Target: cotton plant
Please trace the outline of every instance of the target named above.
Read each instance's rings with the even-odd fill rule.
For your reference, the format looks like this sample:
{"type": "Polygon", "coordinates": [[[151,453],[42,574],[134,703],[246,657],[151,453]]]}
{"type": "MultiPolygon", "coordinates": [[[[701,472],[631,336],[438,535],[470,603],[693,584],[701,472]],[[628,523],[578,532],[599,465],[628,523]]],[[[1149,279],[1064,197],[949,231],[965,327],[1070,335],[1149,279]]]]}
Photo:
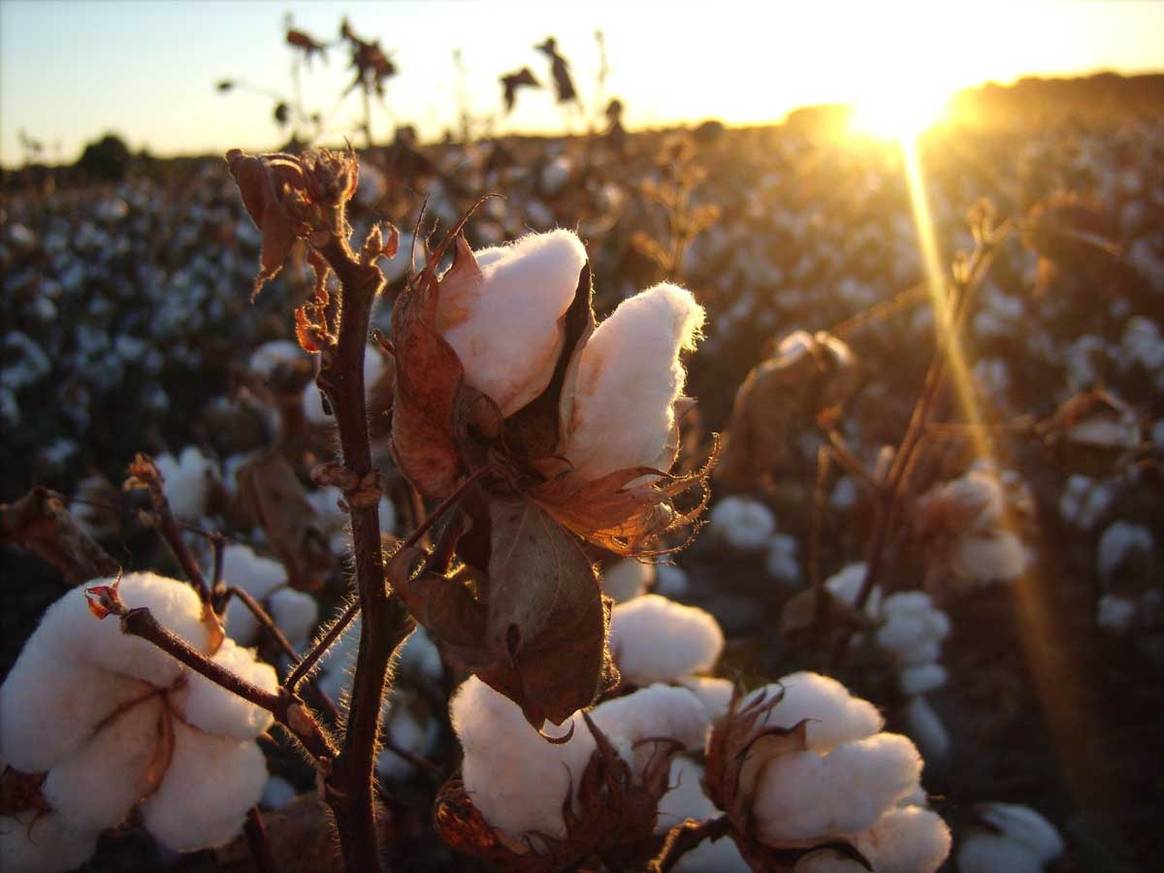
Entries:
{"type": "Polygon", "coordinates": [[[22,826],[3,823],[0,857],[4,870],[70,870],[93,852],[99,832],[119,825],[136,808],[146,829],[165,847],[179,852],[218,846],[239,833],[247,810],[259,800],[268,777],[264,756],[254,740],[272,725],[271,714],[193,671],[147,640],[122,633],[116,621],[100,621],[106,596],[115,596],[127,609],[148,609],[154,618],[206,658],[270,693],[277,687],[275,669],[221,633],[192,587],[183,582],[146,572],[91,582],[70,590],[47,610],[0,688],[0,759],[23,773],[44,774],[40,792],[47,818],[42,829],[35,814],[22,826]]]}
{"type": "Polygon", "coordinates": [[[803,672],[790,675],[734,701],[729,713],[715,724],[708,740],[705,785],[712,804],[725,812],[740,851],[756,870],[799,870],[830,869],[825,860],[861,859],[865,868],[882,873],[934,873],[950,852],[950,832],[940,817],[925,808],[921,783],[922,757],[908,737],[883,732],[884,721],[872,703],[853,697],[841,683],[819,674],[803,672]]]}
{"type": "Polygon", "coordinates": [[[1010,873],[1040,873],[1064,853],[1064,842],[1056,827],[1037,811],[1026,805],[1003,803],[986,803],[976,807],[976,825],[960,839],[957,851],[958,873],[992,873],[1004,870],[1010,873]]]}

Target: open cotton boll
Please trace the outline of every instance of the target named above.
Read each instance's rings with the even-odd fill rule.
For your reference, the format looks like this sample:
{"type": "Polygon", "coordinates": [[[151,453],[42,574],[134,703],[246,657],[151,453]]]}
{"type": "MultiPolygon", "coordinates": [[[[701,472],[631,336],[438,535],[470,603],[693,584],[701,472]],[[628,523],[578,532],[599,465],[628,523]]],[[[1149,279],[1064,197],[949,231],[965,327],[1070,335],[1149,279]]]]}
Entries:
{"type": "Polygon", "coordinates": [[[663,458],[675,424],[673,405],[683,390],[686,375],[678,357],[681,350],[693,348],[704,322],[705,312],[686,289],[663,283],[623,301],[607,319],[599,324],[581,351],[573,407],[566,429],[567,437],[564,453],[581,477],[592,480],[610,472],[640,466],[670,466],[671,458],[663,458]]]}
{"type": "Polygon", "coordinates": [[[914,696],[925,694],[945,686],[948,681],[948,671],[938,663],[929,662],[920,664],[904,666],[900,671],[898,677],[899,686],[906,695],[914,696]]]}
{"type": "Polygon", "coordinates": [[[152,689],[148,683],[81,663],[61,659],[54,647],[37,641],[35,632],[24,647],[0,689],[0,759],[23,772],[41,772],[47,770],[86,743],[99,723],[119,706],[148,695],[152,689]]]}
{"type": "Polygon", "coordinates": [[[268,776],[264,756],[254,742],[214,736],[175,720],[173,753],[165,777],[157,791],[144,801],[141,807],[145,826],[160,843],[176,851],[191,851],[221,845],[235,836],[241,829],[247,810],[259,801],[268,776]]]}
{"type": "Polygon", "coordinates": [[[577,713],[557,730],[564,731],[574,728],[573,737],[564,744],[549,744],[528,724],[518,706],[473,676],[461,685],[449,702],[452,724],[464,751],[462,770],[463,784],[476,807],[490,824],[515,835],[534,830],[558,838],[566,835],[561,805],[576,784],[595,748],[593,737],[577,713]]]}
{"type": "Polygon", "coordinates": [[[723,633],[714,617],[706,611],[677,603],[659,595],[649,594],[615,606],[611,618],[610,644],[613,655],[625,680],[640,685],[674,680],[681,677],[711,669],[718,659],[724,644],[723,633]]]}
{"type": "Polygon", "coordinates": [[[945,758],[948,754],[951,742],[948,732],[937,714],[924,697],[919,695],[912,698],[906,708],[906,717],[910,735],[928,758],[945,758]]]}
{"type": "Polygon", "coordinates": [[[884,725],[884,719],[870,702],[852,696],[844,685],[833,678],[806,671],[794,673],[784,677],[777,683],[753,691],[743,702],[743,708],[765,693],[769,699],[783,688],[783,696],[779,703],[772,707],[758,727],[772,726],[790,729],[807,718],[807,745],[809,750],[816,752],[827,752],[843,743],[862,739],[878,733],[884,725]]]}
{"type": "MultiPolygon", "coordinates": [[[[670,788],[659,800],[656,833],[661,834],[688,818],[700,821],[716,817],[722,814],[705,795],[701,783],[704,769],[692,760],[679,756],[673,759],[669,775],[670,788]]],[[[683,855],[674,869],[680,873],[749,873],[750,868],[740,854],[734,840],[724,837],[716,841],[704,840],[694,849],[683,855]]]]}
{"type": "Polygon", "coordinates": [[[979,818],[1000,831],[1009,838],[1029,848],[1041,862],[1048,862],[1060,856],[1064,849],[1064,841],[1055,826],[1039,813],[1030,807],[1018,804],[998,803],[988,803],[977,808],[979,818]]]}
{"type": "MultiPolygon", "coordinates": [[[[230,544],[223,551],[223,578],[226,583],[242,589],[259,601],[263,601],[278,587],[285,584],[287,580],[286,570],[281,563],[257,554],[248,546],[240,544],[230,544]]],[[[228,604],[225,616],[226,630],[235,641],[245,645],[256,641],[259,627],[257,621],[246,605],[239,598],[232,598],[228,604]]]]}
{"type": "Polygon", "coordinates": [[[265,784],[259,801],[262,808],[272,810],[282,808],[290,804],[297,796],[298,792],[290,782],[279,776],[270,776],[265,784]]]}
{"type": "Polygon", "coordinates": [[[547,233],[527,235],[509,246],[485,251],[476,258],[479,275],[443,284],[437,310],[437,326],[464,366],[466,383],[492,398],[507,418],[539,395],[548,386],[566,338],[561,320],[574,299],[586,257],[581,241],[572,231],[558,230],[547,233]]]}
{"type": "Polygon", "coordinates": [[[844,743],[825,756],[810,751],[785,753],[770,760],[758,779],[753,810],[759,839],[771,845],[853,833],[870,827],[903,796],[911,792],[919,781],[922,763],[916,748],[905,736],[882,733],[859,741],[844,743]]]}
{"type": "Polygon", "coordinates": [[[601,579],[604,592],[618,603],[628,601],[645,593],[655,579],[655,566],[650,563],[637,560],[633,558],[625,558],[603,567],[601,579]]]}
{"type": "Polygon", "coordinates": [[[0,817],[0,869],[7,873],[65,873],[79,867],[95,853],[98,837],[98,831],[78,829],[59,814],[53,812],[45,813],[35,810],[27,810],[0,817]]]}
{"type": "Polygon", "coordinates": [[[1021,539],[1010,531],[995,530],[969,534],[958,539],[951,556],[951,565],[956,575],[962,579],[984,583],[998,581],[1010,581],[1019,577],[1028,568],[1029,554],[1021,539]]]}
{"type": "MultiPolygon", "coordinates": [[[[191,671],[187,678],[188,692],[184,701],[184,718],[190,724],[210,733],[222,735],[242,740],[252,739],[271,725],[273,718],[271,714],[197,673],[191,671]]],[[[254,651],[237,646],[233,640],[226,638],[211,659],[237,676],[270,693],[274,693],[278,687],[278,681],[274,667],[257,659],[254,651]]]]}
{"type": "Polygon", "coordinates": [[[801,577],[798,556],[798,544],[795,538],[790,535],[777,533],[768,538],[767,546],[766,569],[768,574],[783,584],[792,585],[798,584],[801,577]]]}
{"type": "Polygon", "coordinates": [[[294,648],[299,649],[306,644],[318,619],[319,609],[315,599],[308,594],[284,586],[274,591],[268,598],[268,608],[272,618],[294,648]]]}
{"type": "Polygon", "coordinates": [[[592,710],[591,717],[595,723],[608,737],[624,759],[640,770],[657,753],[648,744],[635,748],[636,744],[645,739],[668,738],[679,742],[688,750],[703,749],[710,721],[707,712],[697,697],[687,689],[660,684],[655,684],[628,695],[603,702],[592,710]]]}
{"type": "Polygon", "coordinates": [[[1155,545],[1153,535],[1147,527],[1121,520],[1113,523],[1106,528],[1100,538],[1097,549],[1097,563],[1100,576],[1105,583],[1110,583],[1117,575],[1122,566],[1139,556],[1151,559],[1155,545]]]}
{"type": "Polygon", "coordinates": [[[43,783],[43,793],[51,808],[76,828],[95,831],[115,826],[123,820],[137,801],[151,790],[149,782],[151,765],[156,766],[155,756],[161,732],[166,729],[164,702],[158,697],[114,714],[77,753],[52,767],[43,783]]]}
{"type": "Polygon", "coordinates": [[[934,660],[934,651],[949,634],[950,626],[948,616],[934,606],[931,596],[921,591],[908,591],[893,594],[883,599],[880,610],[885,620],[875,633],[876,642],[882,648],[891,652],[899,664],[910,665],[925,664],[934,660]]]}
{"type": "Polygon", "coordinates": [[[203,455],[197,447],[187,446],[177,458],[167,452],[153,459],[164,480],[165,495],[175,516],[181,519],[196,520],[204,515],[211,482],[215,468],[213,461],[203,455]]]}
{"type": "Polygon", "coordinates": [[[691,691],[702,703],[711,720],[715,720],[727,714],[734,691],[734,685],[730,680],[718,678],[691,676],[680,678],[679,684],[691,691]]]}
{"type": "Polygon", "coordinates": [[[1097,623],[1099,627],[1108,632],[1117,634],[1126,632],[1134,623],[1137,610],[1137,605],[1135,601],[1118,595],[1106,594],[1100,597],[1097,606],[1097,623]]]}
{"type": "MultiPolygon", "coordinates": [[[[856,562],[848,565],[825,581],[825,588],[836,598],[850,605],[854,605],[865,578],[868,566],[863,562],[856,562]]],[[[871,616],[877,616],[882,598],[882,592],[880,588],[875,586],[870,593],[865,606],[865,613],[871,616]]]]}
{"type": "MultiPolygon", "coordinates": [[[[911,805],[890,810],[883,815],[873,827],[855,835],[853,841],[858,850],[871,864],[875,873],[934,873],[949,855],[951,844],[950,832],[944,821],[936,814],[920,807],[911,805]]],[[[997,867],[995,873],[1014,873],[1009,867],[997,867]]]]}
{"type": "Polygon", "coordinates": [[[755,551],[764,547],[776,530],[776,517],[768,507],[756,500],[747,497],[732,495],[720,500],[710,511],[708,525],[709,530],[713,536],[740,551],[755,551]]]}

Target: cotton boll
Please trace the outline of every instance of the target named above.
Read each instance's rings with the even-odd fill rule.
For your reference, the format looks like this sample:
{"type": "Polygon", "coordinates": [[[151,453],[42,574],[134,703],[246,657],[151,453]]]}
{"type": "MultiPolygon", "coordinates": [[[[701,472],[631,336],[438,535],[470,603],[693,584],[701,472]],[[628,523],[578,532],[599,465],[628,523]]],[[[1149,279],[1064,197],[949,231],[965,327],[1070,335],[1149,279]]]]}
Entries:
{"type": "MultiPolygon", "coordinates": [[[[287,575],[283,565],[271,559],[257,555],[250,547],[240,544],[230,544],[223,551],[223,578],[226,583],[242,589],[259,601],[263,601],[278,587],[286,583],[287,575]]],[[[228,603],[225,619],[226,630],[235,641],[245,645],[256,641],[259,627],[257,621],[246,605],[239,598],[232,598],[228,603]]]]}
{"type": "Polygon", "coordinates": [[[274,591],[268,598],[268,608],[272,618],[294,648],[299,649],[305,645],[318,620],[319,610],[315,599],[308,594],[284,586],[274,591]]]}
{"type": "Polygon", "coordinates": [[[778,684],[766,686],[751,693],[741,706],[746,706],[765,693],[769,699],[783,688],[783,698],[770,710],[760,726],[773,726],[790,729],[807,718],[807,746],[814,752],[826,752],[845,742],[857,740],[874,735],[884,726],[884,720],[873,705],[867,701],[852,696],[844,685],[832,678],[810,672],[799,672],[783,677],[778,684]]]}
{"type": "Polygon", "coordinates": [[[690,585],[688,574],[678,566],[666,564],[660,564],[655,567],[656,577],[656,593],[671,598],[677,598],[685,596],[688,592],[690,585]]]}
{"type": "Polygon", "coordinates": [[[628,601],[645,593],[655,578],[655,568],[653,564],[630,558],[626,558],[604,567],[602,573],[602,584],[604,592],[618,603],[628,601]]]}
{"type": "Polygon", "coordinates": [[[1097,549],[1097,563],[1100,577],[1108,585],[1117,577],[1119,571],[1128,564],[1136,560],[1151,561],[1155,544],[1151,531],[1145,526],[1122,521],[1117,521],[1106,528],[1101,536],[1097,549]]]}
{"type": "Polygon", "coordinates": [[[164,701],[155,696],[112,716],[80,750],[49,770],[43,786],[44,796],[54,811],[60,814],[73,826],[88,831],[97,831],[119,824],[138,800],[149,792],[149,771],[155,759],[158,742],[165,725],[164,701]]]}
{"type": "Polygon", "coordinates": [[[795,585],[800,582],[801,576],[798,558],[798,544],[795,538],[787,534],[775,534],[769,538],[767,545],[766,569],[769,575],[786,585],[795,585]]]}
{"type": "Polygon", "coordinates": [[[729,679],[689,676],[679,680],[679,684],[691,691],[702,703],[711,720],[715,720],[725,715],[729,709],[734,690],[734,684],[729,679]]]}
{"type": "Polygon", "coordinates": [[[153,460],[164,480],[165,495],[175,516],[181,519],[196,520],[204,514],[211,480],[214,475],[214,463],[193,446],[187,446],[177,458],[168,453],[161,454],[153,460]]]}
{"type": "Polygon", "coordinates": [[[876,642],[882,648],[892,653],[899,663],[907,666],[926,664],[936,659],[936,651],[940,651],[940,643],[948,635],[950,628],[948,616],[934,606],[931,596],[918,590],[894,593],[882,601],[881,612],[885,620],[875,633],[876,642]]]}
{"type": "MultiPolygon", "coordinates": [[[[53,645],[38,638],[39,628],[26,644],[0,689],[0,759],[25,773],[45,771],[83,746],[97,725],[119,706],[148,695],[152,689],[147,683],[70,660],[62,660],[53,645]]],[[[97,621],[90,615],[87,620],[97,621]]]]}
{"type": "Polygon", "coordinates": [[[1009,581],[1016,579],[1026,570],[1029,562],[1029,555],[1021,539],[1009,531],[997,530],[960,537],[955,546],[950,562],[956,575],[962,579],[980,582],[1009,581]]]}
{"type": "Polygon", "coordinates": [[[689,750],[703,749],[709,724],[707,711],[697,697],[687,689],[657,684],[628,695],[603,702],[592,710],[591,716],[596,725],[607,735],[623,757],[640,769],[650,760],[655,751],[647,745],[634,748],[642,740],[664,738],[676,740],[689,750]]]}
{"type": "Polygon", "coordinates": [[[1048,862],[1060,856],[1064,849],[1064,843],[1057,829],[1046,818],[1030,807],[1024,805],[1000,803],[991,803],[980,806],[977,813],[983,821],[997,829],[1011,839],[1029,848],[1041,862],[1048,862]]]}
{"type": "Polygon", "coordinates": [[[1124,633],[1131,628],[1135,620],[1137,608],[1136,602],[1128,598],[1110,594],[1104,594],[1099,600],[1097,606],[1097,623],[1099,627],[1108,632],[1118,634],[1124,633]]]}
{"type": "Polygon", "coordinates": [[[438,302],[437,326],[464,366],[466,383],[492,398],[507,418],[522,408],[542,392],[549,383],[566,338],[560,320],[573,301],[587,254],[578,237],[570,231],[559,230],[548,233],[527,235],[508,247],[485,251],[477,260],[479,276],[451,281],[448,273],[438,302]]]}
{"type": "MultiPolygon", "coordinates": [[[[43,635],[44,643],[56,650],[57,658],[72,660],[144,680],[160,687],[171,685],[185,669],[181,663],[146,640],[123,633],[115,619],[97,620],[89,610],[85,594],[85,588],[115,583],[113,578],[89,581],[71,590],[49,607],[33,636],[43,635]]],[[[209,633],[202,621],[202,604],[192,587],[182,582],[146,572],[125,574],[118,585],[118,593],[128,609],[147,607],[160,624],[203,652],[209,643],[209,633]]]]}
{"type": "MultiPolygon", "coordinates": [[[[686,757],[673,758],[669,775],[670,789],[659,800],[656,833],[663,833],[688,818],[702,821],[722,814],[705,795],[701,784],[703,768],[686,757]]],[[[750,868],[740,854],[734,840],[724,837],[716,841],[705,840],[694,849],[682,856],[675,868],[680,873],[749,873],[750,868]]]]}
{"type": "Polygon", "coordinates": [[[824,757],[812,751],[787,753],[771,759],[760,775],[753,808],[759,840],[772,845],[812,839],[820,836],[849,834],[871,827],[898,799],[911,791],[920,779],[921,757],[908,738],[892,734],[878,734],[867,739],[843,744],[824,757]]]}
{"type": "Polygon", "coordinates": [[[261,807],[271,810],[283,808],[291,803],[297,796],[298,792],[292,784],[280,776],[270,776],[264,786],[259,802],[261,807]]]}
{"type": "MultiPolygon", "coordinates": [[[[850,605],[855,605],[857,597],[865,579],[867,568],[865,562],[856,562],[848,565],[825,581],[825,587],[833,596],[850,605]]],[[[878,615],[882,594],[880,588],[875,586],[872,590],[866,602],[865,609],[866,614],[873,616],[878,615]]]]}
{"type": "Polygon", "coordinates": [[[899,686],[904,694],[914,696],[925,694],[945,686],[948,681],[948,673],[946,669],[938,664],[932,662],[908,666],[901,669],[898,676],[899,686]]]}
{"type": "Polygon", "coordinates": [[[625,680],[641,685],[674,679],[711,669],[718,659],[724,644],[723,632],[712,615],[701,609],[685,606],[658,595],[650,594],[617,605],[612,612],[610,639],[611,650],[625,680]]]}
{"type": "Polygon", "coordinates": [[[578,781],[595,747],[593,738],[583,720],[576,715],[558,731],[574,730],[571,740],[563,744],[549,744],[528,724],[518,706],[474,677],[470,677],[455,693],[450,702],[451,721],[464,751],[462,773],[464,786],[476,807],[490,824],[515,835],[530,831],[542,832],[552,837],[565,836],[565,825],[561,813],[563,802],[578,781]]]}
{"type": "MultiPolygon", "coordinates": [[[[885,813],[872,828],[856,835],[854,841],[856,847],[872,865],[876,873],[934,873],[949,855],[951,844],[950,832],[944,821],[935,813],[917,806],[904,806],[885,813]]],[[[996,867],[996,873],[1015,873],[1010,867],[996,867]]]]}
{"type": "Polygon", "coordinates": [[[254,742],[215,736],[174,721],[174,746],[169,767],[159,789],[141,805],[145,827],[163,845],[176,851],[191,851],[220,845],[232,839],[241,829],[247,810],[259,800],[268,777],[263,754],[254,742]]]}
{"type": "Polygon", "coordinates": [[[98,832],[78,829],[57,813],[41,813],[34,809],[0,817],[0,868],[7,873],[65,873],[79,867],[96,852],[98,832]]]}
{"type": "Polygon", "coordinates": [[[928,758],[943,758],[948,755],[951,742],[949,735],[937,714],[923,696],[914,696],[909,702],[906,708],[906,717],[910,734],[928,758]]]}
{"type": "MultiPolygon", "coordinates": [[[[191,672],[188,677],[188,693],[184,702],[184,717],[188,723],[210,733],[242,740],[252,739],[271,725],[273,719],[271,714],[197,673],[191,672]]],[[[243,679],[267,692],[274,693],[278,687],[276,672],[272,666],[257,659],[253,650],[238,647],[231,638],[226,638],[211,660],[243,679]]]]}
{"type": "Polygon", "coordinates": [[[767,506],[750,498],[732,495],[719,501],[710,511],[708,526],[711,534],[738,551],[756,551],[765,546],[776,530],[776,517],[767,506]]]}
{"type": "Polygon", "coordinates": [[[565,430],[568,435],[564,452],[582,478],[593,480],[609,472],[640,466],[656,467],[671,460],[663,457],[675,424],[673,405],[682,392],[686,376],[678,357],[681,350],[693,348],[706,315],[687,290],[663,283],[623,301],[609,317],[599,325],[581,351],[573,407],[565,430]]]}

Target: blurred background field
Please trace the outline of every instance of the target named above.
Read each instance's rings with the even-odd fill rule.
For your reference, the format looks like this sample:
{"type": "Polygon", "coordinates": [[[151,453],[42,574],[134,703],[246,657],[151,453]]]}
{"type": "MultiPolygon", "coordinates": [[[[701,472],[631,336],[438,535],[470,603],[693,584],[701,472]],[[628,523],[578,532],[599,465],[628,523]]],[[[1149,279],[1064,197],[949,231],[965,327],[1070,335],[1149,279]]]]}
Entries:
{"type": "MultiPolygon", "coordinates": [[[[1145,4],[1118,28],[1095,27],[1096,9],[1059,19],[1045,8],[965,6],[959,18],[919,12],[933,28],[912,57],[906,7],[858,13],[828,29],[826,12],[806,23],[772,10],[649,5],[612,28],[613,10],[523,7],[353,5],[349,20],[340,4],[243,6],[233,31],[231,4],[184,5],[184,20],[155,4],[57,4],[99,49],[83,55],[124,71],[119,92],[91,93],[84,66],[67,67],[38,4],[4,3],[0,194],[3,346],[0,362],[0,501],[13,501],[35,484],[109,501],[135,451],[178,454],[194,445],[213,483],[197,516],[261,547],[264,536],[234,521],[235,470],[276,441],[296,440],[300,472],[330,444],[308,357],[295,346],[291,312],[313,288],[303,259],[250,300],[260,241],[220,155],[232,145],[272,151],[349,142],[360,153],[360,185],[350,217],[358,240],[375,221],[393,221],[402,237],[375,320],[382,328],[429,234],[470,212],[465,234],[476,249],[559,226],[578,230],[591,260],[600,317],[637,290],[668,279],[690,288],[709,313],[705,340],[688,361],[688,393],[699,402],[686,436],[697,457],[728,424],[740,382],[794,330],[828,331],[852,348],[856,384],[837,429],[863,462],[901,437],[936,341],[922,245],[928,231],[942,266],[975,247],[969,217],[987,208],[1025,223],[1002,247],[967,322],[962,343],[976,404],[988,424],[1022,431],[1090,388],[1106,389],[1136,435],[1097,465],[1025,435],[998,439],[998,466],[1022,472],[1034,568],[1016,581],[952,595],[943,602],[953,627],[942,658],[951,680],[927,697],[949,734],[947,754],[927,756],[926,786],[955,831],[984,800],[1029,803],[1057,824],[1069,845],[1058,871],[1152,870],[1160,858],[1164,588],[1159,521],[1164,504],[1164,72],[1164,55],[1145,47],[1162,7],[1145,4]],[[189,43],[214,60],[193,83],[173,27],[191,21],[189,43]],[[146,117],[153,64],[175,112],[146,117]],[[1106,595],[1134,602],[1134,618],[1113,623],[1100,607],[1106,595]],[[1130,59],[1124,73],[1098,71],[1094,48],[1130,59]],[[125,115],[98,120],[69,108],[77,98],[125,115]],[[1050,57],[1045,40],[1079,44],[1078,58],[1050,57]],[[919,171],[930,221],[922,226],[911,169],[919,171]],[[684,38],[660,50],[672,18],[683,20],[684,38]],[[990,76],[993,39],[1002,84],[982,84],[990,76]],[[791,79],[821,67],[815,90],[791,79]]],[[[654,583],[716,615],[729,641],[723,675],[751,682],[802,667],[809,657],[779,631],[785,604],[808,584],[808,538],[820,434],[812,401],[789,388],[775,462],[766,474],[715,483],[714,498],[743,493],[770,508],[792,565],[774,572],[767,547],[741,547],[713,529],[697,540],[654,583]]],[[[40,612],[65,589],[49,570],[22,551],[3,547],[3,670],[11,664],[40,612]]],[[[825,577],[862,558],[872,518],[865,492],[842,470],[829,481],[818,561],[825,577]]],[[[402,785],[405,870],[453,864],[418,834],[435,784],[423,770],[393,774],[402,785]]],[[[92,529],[125,566],[157,566],[157,542],[126,513],[89,512],[92,529]]],[[[890,669],[857,655],[841,671],[849,687],[887,707],[892,728],[916,733],[890,669]]],[[[918,490],[960,474],[971,460],[966,439],[935,440],[919,475],[918,490]]],[[[416,750],[444,767],[456,765],[446,724],[416,750]]],[[[137,854],[111,841],[101,869],[149,869],[137,854]]],[[[319,600],[332,605],[345,584],[337,558],[319,600]]],[[[396,483],[396,533],[408,530],[408,493],[396,483]]],[[[886,579],[887,587],[917,588],[919,577],[886,579]]],[[[894,566],[917,569],[918,555],[903,554],[894,566]]]]}

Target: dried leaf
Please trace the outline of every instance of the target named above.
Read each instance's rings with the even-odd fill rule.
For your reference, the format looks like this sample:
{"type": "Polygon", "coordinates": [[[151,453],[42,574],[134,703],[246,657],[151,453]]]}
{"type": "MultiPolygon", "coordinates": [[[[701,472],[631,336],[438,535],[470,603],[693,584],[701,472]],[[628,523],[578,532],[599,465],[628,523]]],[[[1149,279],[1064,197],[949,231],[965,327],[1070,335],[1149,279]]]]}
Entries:
{"type": "Polygon", "coordinates": [[[72,585],[95,578],[116,575],[120,565],[101,548],[80,526],[67,510],[61,498],[47,489],[36,487],[12,504],[0,504],[0,542],[11,543],[34,552],[61,572],[68,584],[72,585]]]}

